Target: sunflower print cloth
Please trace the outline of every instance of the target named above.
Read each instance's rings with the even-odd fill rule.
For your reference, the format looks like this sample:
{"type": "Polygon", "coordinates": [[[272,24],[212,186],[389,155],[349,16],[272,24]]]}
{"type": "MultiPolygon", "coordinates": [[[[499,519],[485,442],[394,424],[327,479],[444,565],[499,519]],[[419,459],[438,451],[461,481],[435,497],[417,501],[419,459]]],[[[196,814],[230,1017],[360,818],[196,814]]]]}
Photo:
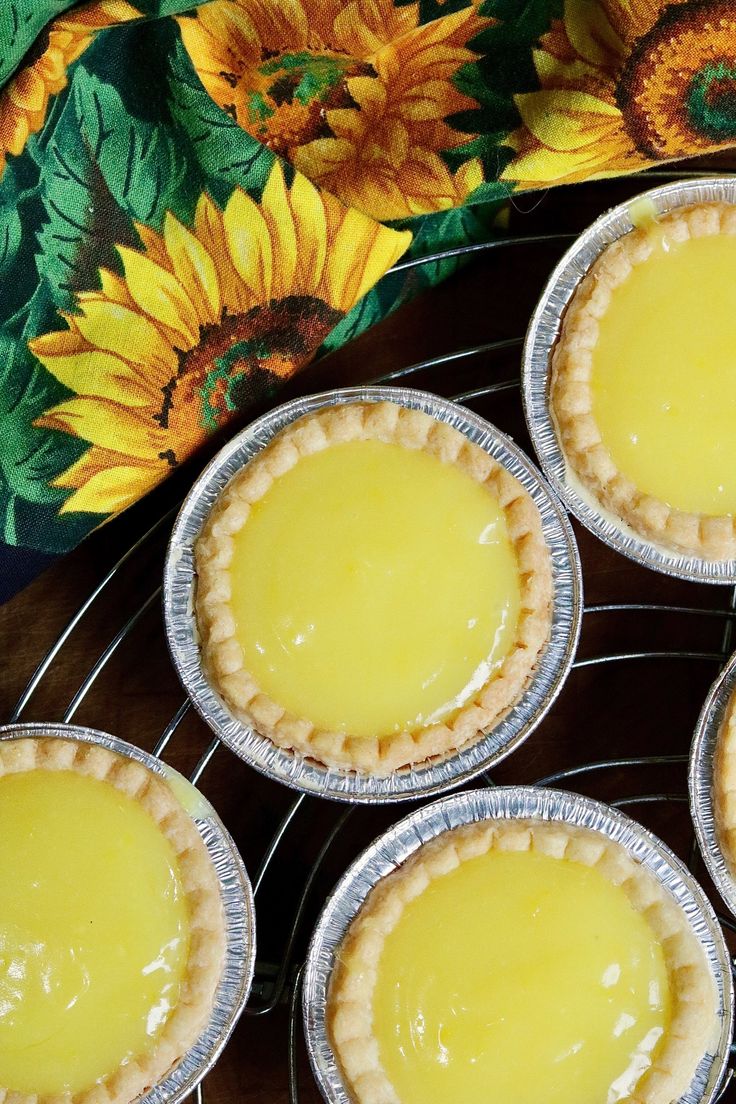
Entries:
{"type": "Polygon", "coordinates": [[[197,4],[192,0],[0,0],[0,595],[6,597],[48,562],[151,489],[216,431],[264,399],[311,358],[343,343],[453,268],[453,262],[392,269],[396,262],[494,234],[502,201],[519,190],[638,170],[660,160],[718,149],[736,142],[736,0],[211,0],[197,4]]]}

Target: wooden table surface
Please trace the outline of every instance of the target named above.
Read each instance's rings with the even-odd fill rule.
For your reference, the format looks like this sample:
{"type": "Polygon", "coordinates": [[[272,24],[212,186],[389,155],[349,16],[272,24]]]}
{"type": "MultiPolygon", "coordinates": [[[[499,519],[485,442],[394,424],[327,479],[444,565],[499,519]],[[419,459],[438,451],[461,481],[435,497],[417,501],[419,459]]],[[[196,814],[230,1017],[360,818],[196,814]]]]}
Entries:
{"type": "MultiPolygon", "coordinates": [[[[496,783],[529,782],[572,764],[613,757],[686,753],[703,698],[719,667],[715,662],[669,658],[612,663],[574,670],[549,716],[523,746],[492,772],[496,783]]],[[[445,283],[404,308],[346,348],[304,371],[284,394],[306,393],[331,386],[374,379],[384,373],[459,349],[523,335],[532,308],[563,246],[557,243],[492,250],[478,257],[445,283]]],[[[38,662],[105,572],[142,533],[182,496],[204,462],[201,457],[146,500],[104,528],[0,610],[0,720],[7,719],[38,662]]],[[[167,655],[158,600],[154,599],[94,682],[75,712],[74,722],[94,726],[150,749],[185,697],[167,655]]],[[[158,588],[168,526],[164,526],[123,566],[66,643],[23,714],[23,720],[60,720],[87,672],[124,623],[158,588]]],[[[310,797],[303,804],[268,873],[258,898],[258,982],[266,984],[281,958],[303,884],[316,855],[342,808],[310,797]]],[[[226,1051],[204,1085],[207,1104],[284,1104],[289,1100],[287,1078],[288,1007],[283,1003],[264,1017],[243,1016],[226,1051]]],[[[252,875],[271,836],[295,795],[261,776],[220,747],[200,783],[234,837],[252,875]]],[[[643,650],[719,651],[724,645],[725,619],[689,613],[593,613],[585,616],[579,656],[643,650]]],[[[728,609],[733,593],[727,588],[690,584],[648,572],[613,553],[575,523],[583,563],[586,603],[642,602],[711,609],[728,609]]],[[[581,230],[606,208],[644,189],[646,182],[621,178],[521,197],[512,204],[511,230],[518,234],[581,230]]],[[[410,810],[407,804],[386,809],[358,809],[337,839],[315,881],[298,933],[293,964],[298,965],[321,901],[352,858],[383,829],[410,810]]],[[[608,770],[569,785],[603,799],[662,791],[681,796],[687,792],[684,765],[608,770]]],[[[412,378],[413,384],[450,395],[476,383],[518,377],[519,353],[516,349],[422,371],[412,378]]],[[[629,810],[687,858],[693,837],[685,803],[673,801],[638,805],[629,810]]],[[[190,710],[171,743],[166,758],[181,771],[190,772],[212,737],[205,725],[190,710]]],[[[532,455],[516,390],[473,403],[473,408],[510,434],[532,455]]],[[[312,1104],[319,1099],[299,1040],[299,1101],[312,1104]]],[[[708,885],[701,863],[697,875],[708,885]]]]}

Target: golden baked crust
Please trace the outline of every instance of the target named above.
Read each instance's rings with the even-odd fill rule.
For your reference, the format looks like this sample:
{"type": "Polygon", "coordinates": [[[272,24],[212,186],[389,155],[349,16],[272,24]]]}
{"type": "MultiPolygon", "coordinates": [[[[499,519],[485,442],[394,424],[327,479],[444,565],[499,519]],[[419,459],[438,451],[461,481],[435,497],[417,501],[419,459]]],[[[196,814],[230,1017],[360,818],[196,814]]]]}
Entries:
{"type": "Polygon", "coordinates": [[[551,565],[537,507],[519,482],[485,452],[452,427],[424,413],[387,402],[359,402],[327,408],[301,418],[285,429],[225,487],[206,522],[194,548],[197,576],[196,613],[205,672],[237,718],[277,744],[336,768],[386,775],[402,767],[447,754],[481,737],[515,704],[530,679],[539,654],[549,635],[552,584],[551,565]],[[487,485],[503,508],[509,534],[517,556],[521,582],[521,609],[516,639],[500,670],[451,721],[389,736],[369,738],[319,730],[308,720],[289,713],[261,690],[245,667],[243,651],[235,636],[235,620],[230,606],[231,586],[229,567],[233,553],[233,535],[246,523],[251,505],[264,496],[274,481],[306,456],[335,444],[358,439],[372,439],[428,451],[445,462],[455,464],[478,482],[487,485]]]}
{"type": "MultiPolygon", "coordinates": [[[[711,560],[736,559],[736,517],[712,516],[676,510],[657,498],[643,493],[619,470],[601,436],[594,416],[591,385],[592,355],[599,333],[598,320],[605,314],[615,289],[627,279],[633,267],[646,261],[655,247],[650,230],[642,227],[625,235],[605,249],[577,288],[565,312],[561,333],[553,354],[550,405],[565,459],[583,485],[605,509],[624,521],[640,536],[675,550],[711,560]]],[[[736,206],[721,203],[710,203],[678,208],[657,220],[673,242],[722,233],[736,235],[736,206]]]]}
{"type": "Polygon", "coordinates": [[[400,918],[406,904],[421,894],[431,881],[453,870],[462,862],[493,850],[538,852],[595,867],[611,882],[622,887],[633,907],[643,915],[663,948],[673,1000],[671,1024],[657,1051],[656,1060],[621,1104],[671,1104],[686,1091],[716,1027],[715,996],[712,980],[700,946],[679,907],[658,882],[619,845],[596,832],[555,822],[527,820],[482,821],[450,830],[420,848],[406,862],[376,885],[348,929],[336,956],[327,999],[327,1024],[332,1047],[356,1104],[401,1104],[380,1063],[378,1046],[372,1032],[372,999],[383,942],[400,918]]]}
{"type": "Polygon", "coordinates": [[[716,827],[719,844],[732,876],[736,879],[736,692],[729,700],[717,739],[714,763],[713,792],[716,827]]]}
{"type": "Polygon", "coordinates": [[[33,770],[72,771],[105,781],[135,800],[148,812],[175,851],[180,878],[189,908],[190,938],[189,958],[178,1003],[163,1028],[152,1051],[133,1058],[113,1074],[83,1092],[34,1095],[0,1088],[0,1104],[128,1104],[162,1080],[198,1039],[210,1015],[225,956],[225,925],[218,879],[194,822],[178,803],[167,783],[141,764],[97,745],[58,738],[21,738],[0,742],[0,776],[33,770]]]}

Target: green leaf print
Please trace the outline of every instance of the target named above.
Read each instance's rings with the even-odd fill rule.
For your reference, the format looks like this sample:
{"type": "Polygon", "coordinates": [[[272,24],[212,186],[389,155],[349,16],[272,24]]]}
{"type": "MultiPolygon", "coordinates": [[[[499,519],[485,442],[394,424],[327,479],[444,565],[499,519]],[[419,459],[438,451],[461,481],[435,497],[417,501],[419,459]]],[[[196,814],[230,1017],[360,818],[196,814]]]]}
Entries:
{"type": "Polygon", "coordinates": [[[207,94],[193,68],[183,45],[179,42],[170,62],[170,110],[173,118],[188,136],[193,156],[207,182],[207,189],[219,203],[224,204],[235,185],[259,199],[276,156],[247,133],[223,110],[207,94]]]}

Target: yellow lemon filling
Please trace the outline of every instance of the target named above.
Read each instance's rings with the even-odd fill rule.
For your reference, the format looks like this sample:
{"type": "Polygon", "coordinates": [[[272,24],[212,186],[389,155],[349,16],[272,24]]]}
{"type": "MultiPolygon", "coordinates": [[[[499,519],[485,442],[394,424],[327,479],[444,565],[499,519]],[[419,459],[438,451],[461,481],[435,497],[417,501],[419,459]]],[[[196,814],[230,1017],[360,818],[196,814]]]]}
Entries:
{"type": "Polygon", "coordinates": [[[641,490],[683,511],[714,516],[736,514],[736,280],[736,237],[724,234],[691,238],[676,244],[654,226],[651,231],[655,247],[648,260],[634,266],[625,281],[614,289],[610,303],[599,322],[599,337],[593,352],[592,376],[593,412],[603,440],[619,470],[641,490]]]}
{"type": "Polygon", "coordinates": [[[669,1024],[671,997],[662,949],[642,915],[632,907],[624,893],[592,867],[531,852],[489,852],[432,881],[423,893],[408,903],[382,950],[372,1004],[373,1026],[382,1066],[403,1104],[483,1104],[491,1099],[508,1104],[611,1104],[625,1097],[650,1065],[657,1043],[669,1024]]]}
{"type": "Polygon", "coordinates": [[[22,1093],[50,1094],[85,1091],[129,1060],[150,1050],[178,998],[188,956],[189,930],[187,907],[172,847],[144,808],[108,783],[73,772],[34,770],[0,777],[0,1085],[22,1093]]]}
{"type": "Polygon", "coordinates": [[[234,539],[232,607],[247,667],[263,690],[282,707],[322,728],[362,736],[387,735],[446,719],[483,686],[511,648],[519,615],[520,585],[516,559],[501,507],[488,490],[462,471],[425,452],[373,440],[360,440],[336,445],[305,458],[274,482],[234,539]]]}

